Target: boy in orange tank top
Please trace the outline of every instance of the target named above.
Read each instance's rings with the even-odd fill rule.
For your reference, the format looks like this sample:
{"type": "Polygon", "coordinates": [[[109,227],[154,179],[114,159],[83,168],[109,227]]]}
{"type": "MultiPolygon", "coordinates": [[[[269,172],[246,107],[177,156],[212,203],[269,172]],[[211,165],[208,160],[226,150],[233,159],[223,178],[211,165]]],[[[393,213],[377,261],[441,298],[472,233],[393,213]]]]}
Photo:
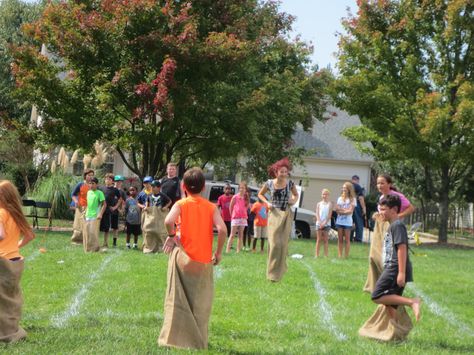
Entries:
{"type": "Polygon", "coordinates": [[[168,269],[167,286],[164,310],[164,319],[158,343],[161,346],[192,349],[208,349],[208,325],[212,306],[213,294],[213,265],[217,265],[221,261],[223,248],[227,233],[227,228],[216,205],[201,197],[200,192],[205,188],[205,178],[200,168],[192,168],[185,173],[183,180],[184,189],[188,197],[177,201],[165,219],[165,223],[168,233],[163,249],[165,253],[170,254],[168,269]],[[214,225],[218,232],[217,247],[213,255],[213,229],[214,225]],[[180,220],[179,237],[176,236],[175,224],[180,220]]]}

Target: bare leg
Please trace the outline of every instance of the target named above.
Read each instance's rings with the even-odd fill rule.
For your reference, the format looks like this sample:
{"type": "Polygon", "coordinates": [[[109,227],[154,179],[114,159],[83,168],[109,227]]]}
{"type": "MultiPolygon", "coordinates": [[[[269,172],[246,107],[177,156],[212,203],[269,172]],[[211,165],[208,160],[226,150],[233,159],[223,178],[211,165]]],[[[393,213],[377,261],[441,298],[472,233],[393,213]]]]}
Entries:
{"type": "Polygon", "coordinates": [[[344,230],[345,238],[345,257],[347,258],[349,256],[350,246],[350,234],[351,230],[350,229],[346,229],[344,230]]]}
{"type": "Polygon", "coordinates": [[[324,245],[324,253],[325,257],[328,257],[328,232],[326,231],[322,231],[322,237],[324,245]]]}
{"type": "Polygon", "coordinates": [[[237,253],[239,253],[240,252],[242,248],[243,238],[244,227],[242,226],[238,226],[237,228],[238,238],[237,249],[237,253]]]}
{"type": "Polygon", "coordinates": [[[104,232],[104,242],[103,247],[108,247],[108,242],[109,232],[104,232]]]}
{"type": "Polygon", "coordinates": [[[340,258],[342,257],[343,241],[343,230],[342,228],[338,228],[338,257],[340,258]]]}
{"type": "Polygon", "coordinates": [[[320,251],[320,244],[322,236],[322,230],[318,229],[316,232],[316,238],[317,238],[316,242],[315,253],[315,257],[319,257],[320,251]]]}
{"type": "Polygon", "coordinates": [[[230,235],[228,239],[226,250],[226,253],[230,253],[230,250],[233,243],[234,236],[236,233],[238,226],[232,226],[231,229],[230,235]]]}
{"type": "Polygon", "coordinates": [[[414,313],[417,322],[420,318],[421,314],[421,300],[418,298],[413,298],[413,299],[397,295],[386,295],[372,301],[377,304],[382,304],[388,306],[398,305],[402,305],[411,307],[414,313]]]}
{"type": "Polygon", "coordinates": [[[265,239],[263,238],[261,238],[261,253],[265,252],[264,251],[264,247],[265,239]]]}

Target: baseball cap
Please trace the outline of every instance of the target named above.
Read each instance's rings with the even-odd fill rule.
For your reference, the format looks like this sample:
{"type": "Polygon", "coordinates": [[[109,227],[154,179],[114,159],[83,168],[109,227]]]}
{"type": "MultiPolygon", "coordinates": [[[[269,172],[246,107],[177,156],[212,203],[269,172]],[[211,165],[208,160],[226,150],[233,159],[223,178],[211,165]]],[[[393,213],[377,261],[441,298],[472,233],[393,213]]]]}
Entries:
{"type": "Polygon", "coordinates": [[[124,181],[125,179],[123,176],[119,175],[115,175],[114,180],[115,181],[124,181]]]}
{"type": "Polygon", "coordinates": [[[151,182],[151,186],[156,187],[161,187],[161,182],[158,180],[154,180],[151,182]]]}
{"type": "Polygon", "coordinates": [[[353,175],[352,178],[353,179],[359,180],[359,176],[357,175],[353,175]]]}
{"type": "Polygon", "coordinates": [[[143,183],[151,183],[153,180],[154,179],[150,176],[146,176],[143,180],[143,183]]]}

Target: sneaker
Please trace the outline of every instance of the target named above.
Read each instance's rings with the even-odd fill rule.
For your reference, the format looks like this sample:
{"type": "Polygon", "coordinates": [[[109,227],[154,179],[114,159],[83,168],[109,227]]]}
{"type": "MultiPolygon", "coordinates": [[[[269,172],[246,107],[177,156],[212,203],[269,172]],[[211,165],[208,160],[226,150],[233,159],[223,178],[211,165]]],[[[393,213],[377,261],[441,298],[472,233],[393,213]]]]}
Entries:
{"type": "Polygon", "coordinates": [[[131,247],[130,243],[126,243],[126,247],[127,249],[131,249],[131,247]]]}
{"type": "Polygon", "coordinates": [[[137,244],[133,244],[133,249],[138,249],[138,245],[137,244]]]}

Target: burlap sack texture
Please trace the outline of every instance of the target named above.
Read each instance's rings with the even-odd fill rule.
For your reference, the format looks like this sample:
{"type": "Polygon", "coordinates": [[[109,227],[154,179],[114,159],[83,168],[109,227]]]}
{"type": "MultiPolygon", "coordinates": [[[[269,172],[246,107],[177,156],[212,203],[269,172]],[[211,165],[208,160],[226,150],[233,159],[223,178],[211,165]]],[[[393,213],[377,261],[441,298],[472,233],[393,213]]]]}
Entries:
{"type": "Polygon", "coordinates": [[[208,349],[208,327],[212,306],[214,290],[213,281],[213,265],[200,263],[190,259],[182,248],[175,247],[169,258],[166,295],[164,306],[164,322],[157,343],[161,346],[190,349],[208,349]]]}
{"type": "Polygon", "coordinates": [[[268,225],[267,230],[269,250],[268,252],[267,269],[267,279],[274,281],[280,281],[287,270],[287,263],[286,259],[288,254],[288,246],[292,225],[293,217],[293,213],[290,209],[284,211],[274,208],[269,211],[268,225]]]}
{"type": "Polygon", "coordinates": [[[75,212],[73,226],[73,233],[71,238],[71,242],[75,244],[82,244],[83,242],[83,227],[84,221],[85,207],[81,207],[79,206],[75,208],[75,212]]]}
{"type": "MultiPolygon", "coordinates": [[[[404,307],[400,305],[397,309],[396,320],[391,319],[385,305],[379,305],[371,316],[359,330],[359,335],[361,336],[383,341],[402,341],[406,339],[413,326],[412,322],[404,307]]],[[[375,285],[383,270],[382,256],[383,248],[383,241],[390,224],[387,222],[376,220],[373,236],[371,242],[369,256],[369,269],[367,279],[363,289],[366,292],[373,292],[375,285]]]]}
{"type": "Polygon", "coordinates": [[[15,342],[26,337],[27,333],[21,328],[19,324],[21,317],[21,313],[23,301],[20,286],[20,281],[24,266],[24,260],[12,261],[2,258],[0,258],[0,342],[15,342]]]}
{"type": "Polygon", "coordinates": [[[85,252],[98,252],[100,248],[99,243],[99,236],[100,220],[96,219],[92,221],[84,221],[83,226],[83,246],[85,252]]]}
{"type": "Polygon", "coordinates": [[[155,207],[149,207],[144,211],[142,213],[142,222],[143,246],[143,253],[152,253],[161,252],[165,241],[167,236],[167,231],[164,222],[169,210],[153,206],[155,207]]]}

